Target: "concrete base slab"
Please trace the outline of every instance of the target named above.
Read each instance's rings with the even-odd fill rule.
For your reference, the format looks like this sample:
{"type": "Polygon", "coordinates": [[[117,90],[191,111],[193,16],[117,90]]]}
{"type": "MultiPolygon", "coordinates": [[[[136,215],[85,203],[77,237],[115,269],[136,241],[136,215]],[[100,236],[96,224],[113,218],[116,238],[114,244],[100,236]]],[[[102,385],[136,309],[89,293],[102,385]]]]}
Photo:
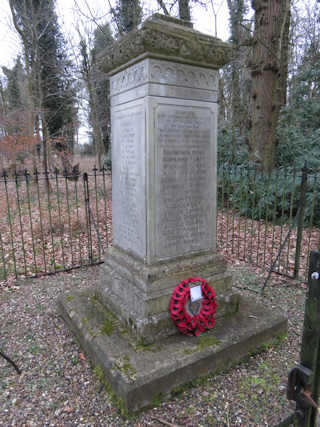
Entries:
{"type": "Polygon", "coordinates": [[[174,389],[198,377],[227,368],[268,342],[274,337],[284,334],[287,329],[287,319],[280,313],[267,309],[248,298],[241,297],[239,311],[233,315],[217,319],[214,328],[196,337],[190,337],[178,333],[151,345],[145,345],[136,341],[105,306],[101,304],[94,292],[87,292],[64,295],[58,302],[60,314],[77,337],[84,351],[117,397],[118,404],[128,412],[134,412],[158,402],[160,398],[167,395],[174,389]]]}

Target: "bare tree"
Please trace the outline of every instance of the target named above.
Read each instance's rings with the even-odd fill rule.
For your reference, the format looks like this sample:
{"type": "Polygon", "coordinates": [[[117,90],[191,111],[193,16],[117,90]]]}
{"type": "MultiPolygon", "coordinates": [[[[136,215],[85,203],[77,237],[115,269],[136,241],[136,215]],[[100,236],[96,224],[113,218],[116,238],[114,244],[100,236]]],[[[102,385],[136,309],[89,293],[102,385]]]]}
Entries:
{"type": "Polygon", "coordinates": [[[89,103],[90,111],[89,120],[91,124],[93,132],[93,141],[98,165],[101,169],[103,165],[103,156],[107,154],[110,140],[110,110],[109,87],[109,82],[106,75],[98,70],[97,56],[101,51],[105,49],[114,42],[109,25],[106,24],[95,29],[94,36],[94,43],[93,47],[89,48],[83,36],[80,41],[80,51],[82,60],[81,73],[84,80],[89,97],[89,103]]]}
{"type": "MultiPolygon", "coordinates": [[[[27,5],[25,1],[21,3],[20,7],[22,11],[22,15],[26,18],[20,20],[16,8],[16,2],[13,0],[9,0],[9,4],[11,11],[14,26],[19,35],[23,45],[24,59],[25,68],[26,72],[28,99],[29,129],[29,136],[32,136],[34,131],[35,115],[35,111],[36,109],[33,89],[36,85],[35,81],[36,81],[35,71],[32,66],[32,62],[33,58],[30,54],[30,43],[29,38],[33,42],[35,42],[36,37],[34,33],[35,29],[31,26],[31,22],[26,19],[27,13],[27,5]],[[32,37],[27,37],[29,33],[32,37]]],[[[29,15],[34,15],[33,9],[29,10],[29,15]]]]}
{"type": "Polygon", "coordinates": [[[57,137],[69,137],[67,147],[71,153],[73,145],[74,130],[72,124],[75,120],[76,111],[74,105],[74,96],[73,83],[70,71],[70,62],[67,58],[64,39],[59,27],[56,13],[54,0],[9,0],[14,26],[19,35],[23,45],[24,57],[27,80],[29,107],[29,132],[31,137],[34,133],[40,134],[41,127],[43,154],[43,166],[46,173],[49,169],[48,156],[48,148],[50,140],[57,137]]]}

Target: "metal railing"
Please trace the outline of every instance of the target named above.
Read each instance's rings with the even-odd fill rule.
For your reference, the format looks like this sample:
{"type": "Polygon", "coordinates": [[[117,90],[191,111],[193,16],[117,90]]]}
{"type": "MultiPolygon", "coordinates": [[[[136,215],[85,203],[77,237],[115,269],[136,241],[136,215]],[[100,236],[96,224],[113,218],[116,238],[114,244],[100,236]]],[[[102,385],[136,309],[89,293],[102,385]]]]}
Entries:
{"type": "MultiPolygon", "coordinates": [[[[112,243],[111,175],[105,170],[99,171],[95,167],[91,172],[78,176],[65,176],[58,173],[44,174],[37,171],[30,173],[28,171],[10,176],[3,174],[0,180],[0,281],[12,281],[20,277],[29,277],[60,272],[103,262],[105,248],[112,243]]],[[[232,262],[239,260],[291,277],[306,280],[309,252],[319,247],[320,237],[320,175],[305,168],[301,170],[279,170],[267,175],[256,169],[222,165],[218,170],[217,248],[232,262]]]]}
{"type": "Polygon", "coordinates": [[[230,260],[241,260],[267,270],[271,268],[274,272],[297,279],[306,280],[307,276],[309,256],[310,251],[318,248],[320,240],[320,174],[312,171],[305,167],[300,170],[288,169],[276,170],[271,173],[264,173],[256,168],[245,168],[238,166],[223,165],[218,170],[218,204],[217,227],[217,245],[220,251],[230,260]]]}
{"type": "Polygon", "coordinates": [[[4,173],[0,180],[0,280],[6,280],[15,279],[21,276],[27,277],[55,273],[102,262],[104,249],[111,242],[111,178],[106,170],[99,171],[94,168],[91,174],[85,173],[81,176],[71,176],[61,175],[57,172],[52,174],[46,174],[36,171],[32,173],[26,171],[22,174],[11,176],[4,173]]]}

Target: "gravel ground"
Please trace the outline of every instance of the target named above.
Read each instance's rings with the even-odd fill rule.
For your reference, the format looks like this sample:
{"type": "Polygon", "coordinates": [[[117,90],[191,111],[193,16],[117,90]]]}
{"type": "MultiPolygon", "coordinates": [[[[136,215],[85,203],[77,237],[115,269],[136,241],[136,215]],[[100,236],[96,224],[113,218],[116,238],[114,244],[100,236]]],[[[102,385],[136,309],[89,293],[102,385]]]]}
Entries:
{"type": "MultiPolygon", "coordinates": [[[[289,322],[289,334],[282,341],[266,348],[264,352],[250,357],[232,369],[197,381],[191,386],[157,407],[126,420],[120,417],[119,413],[83,355],[77,343],[56,311],[56,299],[61,292],[88,287],[98,278],[99,266],[37,279],[29,279],[19,283],[12,289],[0,288],[0,349],[17,362],[23,372],[21,376],[0,356],[0,426],[161,426],[165,425],[194,426],[273,426],[292,411],[294,404],[286,402],[286,384],[288,370],[298,361],[304,311],[305,286],[285,279],[273,278],[269,284],[263,300],[266,305],[278,306],[287,311],[289,322]]],[[[242,288],[258,289],[262,281],[247,268],[241,267],[236,272],[236,285],[244,293],[257,296],[257,294],[242,288]]]]}

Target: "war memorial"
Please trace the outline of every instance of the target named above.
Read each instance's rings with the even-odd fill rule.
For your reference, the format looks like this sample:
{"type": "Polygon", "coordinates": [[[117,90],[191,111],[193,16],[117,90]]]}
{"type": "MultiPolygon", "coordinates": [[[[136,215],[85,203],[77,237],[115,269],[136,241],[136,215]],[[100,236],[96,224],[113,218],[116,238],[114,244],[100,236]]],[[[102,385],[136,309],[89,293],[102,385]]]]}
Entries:
{"type": "Polygon", "coordinates": [[[257,303],[251,298],[238,295],[232,285],[232,276],[223,257],[216,252],[217,130],[218,102],[218,70],[231,60],[232,46],[217,39],[194,30],[191,24],[156,14],[149,19],[141,27],[120,39],[102,58],[101,68],[110,78],[112,137],[112,176],[113,246],[107,249],[99,283],[88,283],[88,292],[65,294],[59,301],[60,313],[76,336],[108,390],[125,411],[132,412],[156,403],[174,389],[194,379],[231,366],[275,337],[286,333],[287,321],[283,315],[257,303]]]}

